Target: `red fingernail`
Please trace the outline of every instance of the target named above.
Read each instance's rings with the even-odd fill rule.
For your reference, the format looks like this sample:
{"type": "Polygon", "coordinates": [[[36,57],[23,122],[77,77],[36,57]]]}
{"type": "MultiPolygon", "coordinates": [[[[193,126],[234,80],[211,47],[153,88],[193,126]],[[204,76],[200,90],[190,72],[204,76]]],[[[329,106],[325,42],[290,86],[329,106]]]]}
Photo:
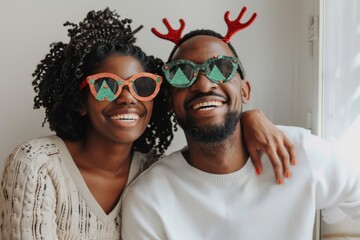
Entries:
{"type": "Polygon", "coordinates": [[[261,169],[260,168],[256,168],[256,174],[259,175],[261,174],[261,169]]]}
{"type": "Polygon", "coordinates": [[[291,174],[290,172],[285,172],[285,177],[288,178],[292,175],[291,174]]]}
{"type": "Polygon", "coordinates": [[[282,178],[278,179],[278,183],[280,186],[283,182],[283,181],[282,178]]]}

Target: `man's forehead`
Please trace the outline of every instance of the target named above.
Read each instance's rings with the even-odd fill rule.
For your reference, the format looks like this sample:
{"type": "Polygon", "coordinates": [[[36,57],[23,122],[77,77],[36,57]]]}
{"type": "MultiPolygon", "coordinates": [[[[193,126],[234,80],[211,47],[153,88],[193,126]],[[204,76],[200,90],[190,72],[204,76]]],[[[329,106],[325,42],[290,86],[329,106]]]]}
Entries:
{"type": "Polygon", "coordinates": [[[194,60],[196,59],[201,62],[212,56],[219,55],[234,56],[227,44],[220,39],[216,37],[203,35],[199,35],[191,38],[182,43],[175,52],[174,57],[173,55],[173,60],[182,59],[187,59],[194,60]]]}

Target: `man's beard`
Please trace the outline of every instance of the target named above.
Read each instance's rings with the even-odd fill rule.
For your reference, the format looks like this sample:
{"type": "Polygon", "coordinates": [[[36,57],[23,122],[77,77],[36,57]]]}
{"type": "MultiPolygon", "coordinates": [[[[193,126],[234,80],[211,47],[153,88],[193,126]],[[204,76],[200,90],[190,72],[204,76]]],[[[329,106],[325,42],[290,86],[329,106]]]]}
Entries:
{"type": "Polygon", "coordinates": [[[195,120],[188,115],[184,118],[180,119],[179,117],[177,120],[180,126],[181,126],[185,133],[192,137],[195,140],[200,143],[206,144],[219,143],[223,141],[233,134],[238,123],[240,121],[241,113],[233,112],[234,111],[226,113],[225,120],[222,124],[210,125],[202,127],[197,126],[195,120]]]}

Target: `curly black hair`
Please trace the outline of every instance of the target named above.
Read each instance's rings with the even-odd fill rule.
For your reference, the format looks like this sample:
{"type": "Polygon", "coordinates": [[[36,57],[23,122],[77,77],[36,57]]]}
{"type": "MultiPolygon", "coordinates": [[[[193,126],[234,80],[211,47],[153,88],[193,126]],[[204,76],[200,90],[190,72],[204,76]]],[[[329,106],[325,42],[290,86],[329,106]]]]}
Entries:
{"type": "MultiPolygon", "coordinates": [[[[40,63],[33,74],[34,79],[32,84],[36,93],[34,100],[34,109],[45,108],[45,116],[43,126],[47,121],[51,130],[55,131],[58,136],[67,140],[77,140],[85,138],[87,122],[86,116],[81,116],[79,111],[84,105],[85,98],[84,91],[79,91],[79,86],[85,76],[90,75],[95,68],[100,65],[103,60],[112,54],[129,55],[137,58],[146,71],[160,74],[163,62],[159,59],[145,54],[140,47],[134,45],[136,39],[134,35],[143,27],[141,26],[132,31],[130,24],[133,20],[126,18],[121,20],[116,12],[107,8],[101,11],[90,11],[84,20],[78,24],[67,22],[63,26],[70,27],[67,32],[70,39],[69,43],[58,42],[50,45],[50,51],[40,63]]],[[[164,95],[164,90],[162,87],[154,101],[154,105],[152,117],[145,131],[140,138],[134,142],[133,150],[148,153],[152,149],[156,151],[156,156],[161,156],[173,140],[172,121],[171,123],[172,114],[168,112],[168,103],[164,95]]]]}

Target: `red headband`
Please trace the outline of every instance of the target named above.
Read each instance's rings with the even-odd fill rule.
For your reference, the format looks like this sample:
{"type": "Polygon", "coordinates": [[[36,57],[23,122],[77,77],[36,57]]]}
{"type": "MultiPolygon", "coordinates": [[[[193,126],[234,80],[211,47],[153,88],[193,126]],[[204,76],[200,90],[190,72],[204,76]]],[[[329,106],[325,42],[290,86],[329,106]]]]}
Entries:
{"type": "MultiPolygon", "coordinates": [[[[237,18],[233,21],[232,22],[229,18],[229,11],[225,12],[224,19],[228,27],[228,29],[227,33],[222,39],[224,42],[229,43],[232,36],[239,31],[247,27],[252,24],[255,19],[257,15],[257,13],[253,13],[251,17],[247,22],[243,23],[239,22],[245,13],[247,7],[243,7],[237,18]]],[[[168,34],[163,34],[158,31],[153,27],[151,30],[154,34],[160,38],[171,41],[175,43],[175,45],[178,45],[178,43],[181,38],[182,33],[185,27],[185,23],[183,19],[179,20],[180,24],[180,28],[176,30],[170,26],[169,21],[165,18],[164,17],[163,22],[168,30],[168,34]]]]}

